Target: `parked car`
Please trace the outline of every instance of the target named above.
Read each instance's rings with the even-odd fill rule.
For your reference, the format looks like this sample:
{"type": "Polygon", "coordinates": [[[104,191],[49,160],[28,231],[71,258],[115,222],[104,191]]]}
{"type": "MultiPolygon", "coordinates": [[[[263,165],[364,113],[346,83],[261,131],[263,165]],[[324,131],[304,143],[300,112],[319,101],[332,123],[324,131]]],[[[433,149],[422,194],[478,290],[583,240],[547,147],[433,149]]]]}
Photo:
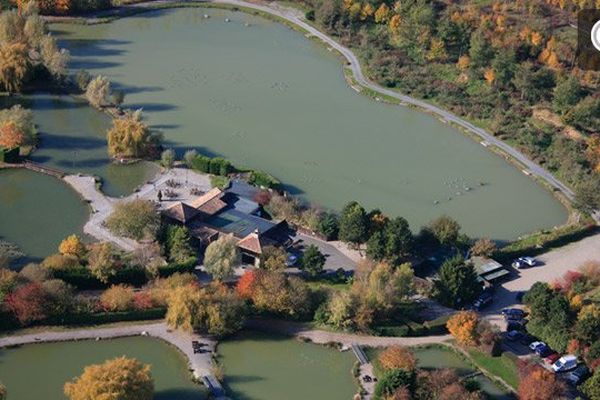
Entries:
{"type": "Polygon", "coordinates": [[[287,258],[286,263],[286,267],[292,267],[296,265],[298,260],[298,259],[297,255],[290,253],[289,252],[287,258]]]}
{"type": "Polygon", "coordinates": [[[544,362],[551,365],[557,362],[560,358],[561,357],[560,354],[556,353],[553,353],[544,358],[544,362]]]}
{"type": "Polygon", "coordinates": [[[585,366],[586,365],[581,364],[567,375],[567,380],[571,383],[575,385],[577,385],[582,382],[589,377],[590,373],[589,369],[585,366]]]}
{"type": "Polygon", "coordinates": [[[552,365],[553,372],[563,372],[571,370],[576,368],[578,364],[577,356],[573,355],[566,355],[562,357],[552,365]]]}
{"type": "Polygon", "coordinates": [[[493,302],[493,294],[489,291],[484,291],[473,304],[473,308],[478,311],[489,305],[493,302]]]}
{"type": "Polygon", "coordinates": [[[512,341],[520,341],[525,335],[521,332],[517,330],[512,330],[507,332],[506,336],[505,336],[507,340],[512,341]]]}
{"type": "Polygon", "coordinates": [[[533,267],[537,265],[538,265],[538,261],[535,258],[531,257],[521,257],[519,258],[513,262],[512,266],[518,269],[529,267],[533,267]]]}
{"type": "Polygon", "coordinates": [[[537,341],[537,338],[527,333],[525,333],[521,339],[518,341],[523,345],[528,346],[535,341],[537,341]]]}
{"type": "Polygon", "coordinates": [[[527,314],[524,310],[516,308],[506,308],[502,310],[502,314],[504,315],[505,319],[523,319],[527,314]]]}
{"type": "Polygon", "coordinates": [[[535,353],[539,356],[543,358],[548,356],[554,352],[549,346],[545,345],[541,346],[538,346],[535,351],[535,353]]]}
{"type": "Polygon", "coordinates": [[[529,346],[529,347],[531,351],[535,351],[537,347],[542,346],[546,346],[546,344],[544,342],[540,341],[533,341],[529,346]]]}

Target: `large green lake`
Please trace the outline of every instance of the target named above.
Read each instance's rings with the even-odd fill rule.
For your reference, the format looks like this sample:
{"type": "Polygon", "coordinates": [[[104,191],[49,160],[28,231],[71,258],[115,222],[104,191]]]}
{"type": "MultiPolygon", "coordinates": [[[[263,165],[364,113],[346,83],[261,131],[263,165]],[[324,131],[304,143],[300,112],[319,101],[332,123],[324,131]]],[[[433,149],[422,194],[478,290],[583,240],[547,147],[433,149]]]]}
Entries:
{"type": "Polygon", "coordinates": [[[358,389],[351,372],[355,358],[351,352],[342,352],[310,343],[303,343],[291,338],[254,332],[245,332],[230,340],[221,342],[218,347],[219,359],[225,370],[225,386],[228,395],[237,400],[300,400],[309,399],[350,400],[358,389]]]}
{"type": "Polygon", "coordinates": [[[144,108],[149,124],[164,132],[168,145],[182,153],[191,147],[210,155],[222,155],[241,165],[264,169],[289,185],[288,189],[319,205],[338,209],[351,198],[371,207],[378,207],[391,214],[405,216],[415,229],[441,214],[448,214],[458,219],[468,234],[490,236],[495,239],[512,239],[524,233],[561,224],[566,219],[566,211],[548,192],[505,161],[451,127],[424,113],[397,106],[382,104],[354,92],[345,82],[340,61],[324,48],[285,26],[251,15],[222,10],[186,8],[151,12],[101,25],[52,25],[55,32],[73,56],[72,70],[86,69],[93,74],[104,74],[126,93],[125,107],[144,108]]]}
{"type": "Polygon", "coordinates": [[[151,371],[155,384],[155,400],[201,400],[206,398],[206,390],[191,381],[186,361],[176,349],[156,339],[135,337],[102,341],[88,341],[29,345],[14,349],[0,349],[0,381],[7,387],[9,400],[29,400],[33,399],[56,400],[64,400],[63,387],[66,382],[81,374],[85,366],[117,357],[124,356],[135,358],[144,363],[151,365],[151,371]]]}
{"type": "Polygon", "coordinates": [[[65,183],[56,178],[26,170],[0,170],[0,239],[15,243],[27,256],[20,262],[36,261],[52,253],[57,252],[60,241],[67,236],[75,233],[81,235],[83,226],[88,217],[89,208],[80,198],[76,192],[65,183]]]}

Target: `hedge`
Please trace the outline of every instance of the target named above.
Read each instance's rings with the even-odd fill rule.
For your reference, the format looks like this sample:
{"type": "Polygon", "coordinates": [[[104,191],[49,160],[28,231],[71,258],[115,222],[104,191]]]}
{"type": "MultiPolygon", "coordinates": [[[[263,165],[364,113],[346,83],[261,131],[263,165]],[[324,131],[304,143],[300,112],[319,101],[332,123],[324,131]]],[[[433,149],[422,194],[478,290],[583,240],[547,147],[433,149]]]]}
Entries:
{"type": "Polygon", "coordinates": [[[272,189],[277,189],[282,184],[278,180],[269,174],[261,171],[251,171],[249,182],[250,183],[256,186],[264,187],[272,189]]]}
{"type": "Polygon", "coordinates": [[[158,272],[159,276],[163,278],[174,274],[175,273],[189,273],[193,272],[195,267],[197,263],[197,257],[191,257],[185,261],[180,263],[176,263],[168,264],[167,266],[159,267],[158,272]]]}
{"type": "Polygon", "coordinates": [[[98,325],[119,322],[145,320],[153,320],[165,318],[166,308],[152,308],[154,309],[140,310],[134,310],[119,312],[84,313],[76,314],[69,314],[65,316],[49,318],[43,322],[50,325],[98,325]]]}
{"type": "Polygon", "coordinates": [[[429,335],[440,334],[444,334],[448,332],[446,325],[451,315],[446,315],[448,316],[444,316],[428,321],[424,321],[423,325],[427,330],[429,335]]]}
{"type": "Polygon", "coordinates": [[[6,149],[2,147],[0,147],[0,162],[13,163],[15,163],[19,161],[20,150],[19,147],[18,147],[11,149],[6,149]]]}

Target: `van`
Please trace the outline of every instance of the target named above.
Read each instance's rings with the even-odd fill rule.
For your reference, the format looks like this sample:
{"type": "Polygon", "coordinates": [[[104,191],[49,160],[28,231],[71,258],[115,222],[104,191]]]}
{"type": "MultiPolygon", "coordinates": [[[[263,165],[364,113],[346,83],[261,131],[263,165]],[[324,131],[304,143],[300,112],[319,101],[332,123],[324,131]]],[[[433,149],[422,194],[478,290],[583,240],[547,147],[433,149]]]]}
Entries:
{"type": "Polygon", "coordinates": [[[577,358],[577,356],[573,355],[566,355],[562,357],[552,365],[552,368],[554,372],[561,372],[568,371],[577,367],[578,363],[577,358]]]}

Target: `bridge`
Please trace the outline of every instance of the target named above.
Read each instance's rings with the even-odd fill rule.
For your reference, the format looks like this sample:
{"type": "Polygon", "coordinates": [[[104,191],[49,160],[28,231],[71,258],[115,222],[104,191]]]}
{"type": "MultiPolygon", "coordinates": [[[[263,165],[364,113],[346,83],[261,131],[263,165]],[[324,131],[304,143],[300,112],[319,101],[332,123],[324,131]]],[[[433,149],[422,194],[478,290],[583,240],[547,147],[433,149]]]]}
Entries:
{"type": "Polygon", "coordinates": [[[201,377],[203,383],[209,390],[213,398],[217,400],[228,400],[228,397],[225,396],[225,391],[219,381],[215,376],[211,375],[205,375],[201,377]]]}
{"type": "Polygon", "coordinates": [[[365,365],[369,363],[368,359],[361,346],[355,343],[352,343],[351,347],[354,354],[360,363],[361,365],[365,365]]]}

